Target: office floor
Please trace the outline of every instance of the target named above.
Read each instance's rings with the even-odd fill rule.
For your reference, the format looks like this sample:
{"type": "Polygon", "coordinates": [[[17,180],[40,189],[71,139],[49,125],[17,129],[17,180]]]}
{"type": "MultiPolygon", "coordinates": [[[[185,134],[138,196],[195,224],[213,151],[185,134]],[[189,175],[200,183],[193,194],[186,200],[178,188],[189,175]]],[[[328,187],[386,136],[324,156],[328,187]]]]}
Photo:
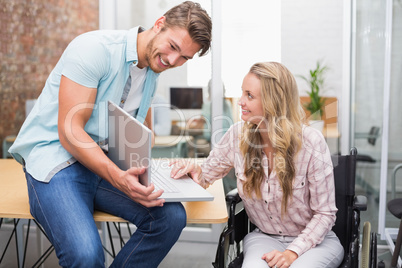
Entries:
{"type": "MultiPolygon", "coordinates": [[[[167,256],[159,266],[161,268],[197,268],[212,267],[212,262],[214,259],[217,246],[217,243],[207,243],[185,242],[180,242],[179,240],[171,250],[167,256]]],[[[25,267],[31,267],[36,261],[39,255],[38,256],[36,241],[36,232],[31,230],[28,242],[27,258],[25,267]]],[[[11,268],[18,267],[15,251],[15,243],[13,239],[7,252],[0,266],[0,268],[11,268]]],[[[0,254],[2,253],[9,236],[12,229],[12,226],[8,224],[3,224],[0,234],[0,254]]],[[[50,268],[59,267],[55,253],[53,252],[44,264],[43,268],[50,268]]],[[[46,242],[44,245],[45,250],[50,245],[46,242]]],[[[115,243],[118,243],[117,238],[115,243]]]]}
{"type": "MultiPolygon", "coordinates": [[[[211,262],[214,261],[217,244],[213,243],[179,242],[172,248],[172,249],[159,267],[162,268],[203,268],[212,267],[211,262]]],[[[26,267],[31,267],[38,257],[36,241],[36,232],[31,232],[29,242],[27,256],[26,267]]],[[[15,244],[13,238],[9,249],[4,257],[3,261],[0,265],[0,268],[10,268],[18,267],[15,252],[15,244]]],[[[378,248],[378,260],[383,260],[386,266],[384,267],[390,267],[391,255],[388,248],[385,243],[380,241],[378,248]]],[[[13,226],[5,224],[0,232],[0,251],[2,252],[11,230],[13,226]]],[[[54,252],[53,252],[45,263],[43,268],[50,268],[59,267],[57,259],[54,252]]],[[[46,248],[50,244],[44,243],[44,247],[46,248]]],[[[364,220],[365,216],[361,219],[364,220]]]]}

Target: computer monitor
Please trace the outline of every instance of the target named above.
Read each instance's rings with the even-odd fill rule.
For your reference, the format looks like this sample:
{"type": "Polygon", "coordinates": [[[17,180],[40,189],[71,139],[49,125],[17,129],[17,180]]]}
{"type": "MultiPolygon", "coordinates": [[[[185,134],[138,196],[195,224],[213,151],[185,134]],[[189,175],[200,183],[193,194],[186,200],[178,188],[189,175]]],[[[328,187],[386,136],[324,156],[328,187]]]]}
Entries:
{"type": "Polygon", "coordinates": [[[170,100],[171,108],[174,109],[200,109],[202,108],[203,98],[203,88],[201,87],[171,87],[170,90],[170,100]]]}
{"type": "Polygon", "coordinates": [[[203,96],[203,87],[170,87],[170,94],[171,116],[172,120],[181,121],[186,121],[197,116],[200,116],[202,112],[203,96]]]}

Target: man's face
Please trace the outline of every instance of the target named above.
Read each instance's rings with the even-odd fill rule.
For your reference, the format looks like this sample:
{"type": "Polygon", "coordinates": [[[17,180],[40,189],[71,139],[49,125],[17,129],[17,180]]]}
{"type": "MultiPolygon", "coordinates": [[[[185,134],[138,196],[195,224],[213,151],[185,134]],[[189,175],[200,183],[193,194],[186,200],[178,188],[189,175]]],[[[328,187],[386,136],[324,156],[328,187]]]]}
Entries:
{"type": "Polygon", "coordinates": [[[195,54],[201,49],[201,46],[193,41],[187,31],[182,28],[175,27],[173,28],[166,28],[157,33],[147,46],[145,58],[146,62],[154,72],[159,73],[168,69],[183,65],[188,60],[193,58],[195,54]]]}

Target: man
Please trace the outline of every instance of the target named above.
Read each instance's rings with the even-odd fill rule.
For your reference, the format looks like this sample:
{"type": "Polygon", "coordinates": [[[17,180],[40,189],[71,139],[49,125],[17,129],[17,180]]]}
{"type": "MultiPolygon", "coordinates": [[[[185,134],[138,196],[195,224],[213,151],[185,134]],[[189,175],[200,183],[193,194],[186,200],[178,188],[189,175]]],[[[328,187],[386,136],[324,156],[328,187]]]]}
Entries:
{"type": "Polygon", "coordinates": [[[115,258],[112,267],[157,267],[177,240],[186,223],[185,211],[181,203],[166,203],[160,198],[162,190],[154,192],[154,186],[145,187],[139,183],[138,177],[146,168],[119,169],[103,152],[101,147],[107,139],[107,100],[113,101],[142,121],[149,122],[148,110],[155,91],[158,74],[162,71],[182,65],[197,53],[204,55],[210,48],[212,23],[207,13],[196,3],[187,1],[171,9],[155,22],[151,29],[145,30],[139,27],[126,31],[97,31],[84,34],[73,40],[66,49],[49,77],[37,103],[24,124],[10,152],[16,160],[23,164],[27,180],[31,214],[44,228],[55,249],[60,265],[64,267],[104,267],[104,256],[101,241],[92,214],[95,209],[121,217],[136,225],[137,230],[115,258]]]}

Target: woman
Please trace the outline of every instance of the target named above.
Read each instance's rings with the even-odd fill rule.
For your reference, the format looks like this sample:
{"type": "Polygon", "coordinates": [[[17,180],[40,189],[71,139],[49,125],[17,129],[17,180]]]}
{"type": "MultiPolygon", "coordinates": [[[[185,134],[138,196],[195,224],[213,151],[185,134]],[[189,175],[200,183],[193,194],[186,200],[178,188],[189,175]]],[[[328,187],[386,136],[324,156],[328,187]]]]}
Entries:
{"type": "Polygon", "coordinates": [[[338,239],[331,229],[335,221],[336,215],[333,169],[329,150],[324,138],[320,132],[303,124],[304,114],[300,104],[297,85],[293,76],[286,67],[278,62],[255,63],[243,80],[242,95],[238,103],[241,107],[243,121],[232,126],[215,147],[201,167],[191,163],[175,162],[171,176],[178,179],[183,173],[189,173],[196,182],[205,187],[227,174],[231,168],[235,168],[237,179],[237,186],[250,220],[256,225],[257,229],[246,236],[244,242],[244,258],[243,267],[321,267],[338,267],[343,258],[343,249],[338,239]]]}

